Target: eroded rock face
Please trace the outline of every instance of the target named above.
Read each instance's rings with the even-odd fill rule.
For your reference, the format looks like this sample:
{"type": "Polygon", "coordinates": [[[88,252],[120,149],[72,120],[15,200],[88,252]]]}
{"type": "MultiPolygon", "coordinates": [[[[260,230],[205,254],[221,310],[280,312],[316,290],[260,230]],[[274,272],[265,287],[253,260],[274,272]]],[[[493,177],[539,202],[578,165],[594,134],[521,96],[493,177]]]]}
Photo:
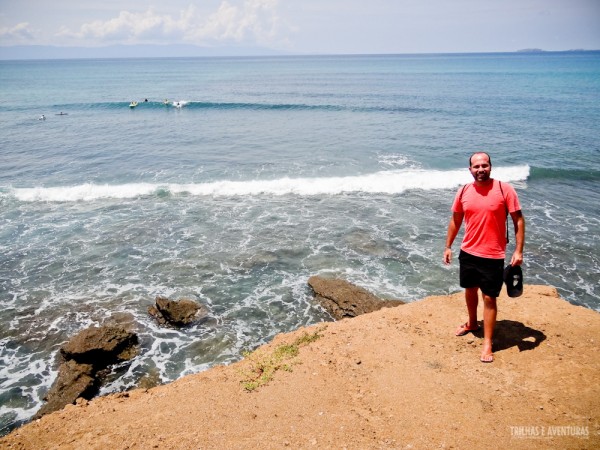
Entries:
{"type": "Polygon", "coordinates": [[[60,349],[61,354],[65,360],[73,360],[82,364],[90,364],[94,366],[97,371],[111,364],[127,360],[133,356],[128,353],[137,345],[137,336],[121,327],[109,326],[102,327],[91,327],[83,330],[75,336],[60,349]]]}
{"type": "Polygon", "coordinates": [[[89,399],[93,397],[98,389],[96,377],[94,375],[93,366],[88,364],[79,364],[72,360],[64,362],[60,367],[58,375],[52,387],[45,398],[46,402],[36,414],[34,418],[38,418],[48,413],[56,411],[61,409],[68,404],[73,404],[80,397],[89,399]]]}
{"type": "Polygon", "coordinates": [[[47,401],[37,413],[35,419],[45,414],[62,409],[65,405],[74,403],[79,398],[91,399],[97,393],[101,383],[100,373],[111,365],[131,359],[137,354],[137,335],[120,327],[114,326],[104,326],[100,327],[91,327],[83,330],[75,336],[60,349],[60,353],[62,360],[58,375],[45,399],[47,401]]]}
{"type": "Polygon", "coordinates": [[[155,305],[150,306],[148,309],[149,314],[154,317],[160,325],[169,325],[179,327],[188,325],[206,316],[208,312],[204,306],[192,300],[186,299],[182,299],[177,301],[158,296],[155,301],[155,305]]]}
{"type": "Polygon", "coordinates": [[[341,279],[327,279],[320,276],[311,276],[308,281],[315,294],[315,298],[331,315],[336,320],[353,317],[378,310],[385,307],[395,307],[405,303],[399,300],[384,300],[374,295],[363,288],[341,279]]]}

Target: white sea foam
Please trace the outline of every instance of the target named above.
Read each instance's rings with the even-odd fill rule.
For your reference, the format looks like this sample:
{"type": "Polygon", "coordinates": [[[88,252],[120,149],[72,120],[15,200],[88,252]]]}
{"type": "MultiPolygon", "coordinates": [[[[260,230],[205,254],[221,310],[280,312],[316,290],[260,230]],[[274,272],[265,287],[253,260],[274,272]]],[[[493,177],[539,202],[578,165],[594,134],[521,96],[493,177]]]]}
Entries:
{"type": "MultiPolygon", "coordinates": [[[[172,194],[188,194],[196,196],[245,196],[268,195],[298,195],[303,196],[326,195],[337,195],[345,193],[397,194],[414,189],[425,190],[448,189],[454,188],[471,180],[469,172],[465,169],[443,171],[418,169],[383,171],[363,175],[340,177],[299,178],[286,177],[270,180],[226,181],[191,184],[163,184],[141,183],[114,185],[104,185],[86,184],[74,186],[55,187],[16,188],[11,191],[19,201],[30,202],[42,201],[55,202],[90,201],[108,198],[123,199],[151,195],[166,191],[172,194]]],[[[530,169],[528,165],[495,168],[494,176],[506,182],[527,180],[530,169]]]]}
{"type": "Polygon", "coordinates": [[[411,162],[409,158],[405,155],[399,154],[384,154],[382,155],[378,155],[378,159],[380,164],[385,167],[404,167],[408,166],[411,162]]]}
{"type": "Polygon", "coordinates": [[[47,187],[21,188],[13,189],[13,193],[18,200],[26,202],[35,202],[39,201],[56,202],[87,201],[91,201],[104,198],[134,198],[140,196],[151,194],[157,190],[157,185],[142,183],[137,184],[111,185],[84,184],[80,185],[63,187],[47,187]]]}

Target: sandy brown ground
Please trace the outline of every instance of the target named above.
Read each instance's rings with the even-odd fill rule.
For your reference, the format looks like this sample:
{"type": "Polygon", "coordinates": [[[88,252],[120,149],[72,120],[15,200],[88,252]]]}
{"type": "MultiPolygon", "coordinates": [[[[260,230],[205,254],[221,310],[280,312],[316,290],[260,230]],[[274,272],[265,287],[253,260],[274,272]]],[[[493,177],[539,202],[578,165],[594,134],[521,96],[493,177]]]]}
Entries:
{"type": "Polygon", "coordinates": [[[300,336],[320,330],[323,337],[301,348],[291,371],[278,371],[271,382],[253,392],[246,392],[240,382],[251,366],[249,360],[199,373],[156,388],[118,394],[71,406],[25,426],[0,440],[0,448],[37,449],[219,449],[335,448],[362,449],[389,448],[421,449],[440,448],[476,449],[483,448],[561,449],[600,448],[600,314],[561,300],[552,287],[526,286],[524,295],[516,299],[500,297],[494,363],[485,365],[479,361],[482,334],[454,337],[456,326],[466,318],[463,294],[435,297],[339,322],[318,325],[277,337],[273,342],[258,351],[265,356],[284,343],[291,343],[300,336]]]}

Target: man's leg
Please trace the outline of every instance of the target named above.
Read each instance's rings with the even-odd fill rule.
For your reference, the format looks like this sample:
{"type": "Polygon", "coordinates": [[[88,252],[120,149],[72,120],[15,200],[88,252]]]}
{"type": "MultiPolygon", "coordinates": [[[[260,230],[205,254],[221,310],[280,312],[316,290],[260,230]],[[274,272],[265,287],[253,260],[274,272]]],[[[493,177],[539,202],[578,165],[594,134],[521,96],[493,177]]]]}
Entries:
{"type": "Polygon", "coordinates": [[[479,295],[479,287],[475,287],[471,288],[465,288],[465,296],[466,304],[468,312],[468,317],[467,328],[471,329],[475,329],[478,327],[477,320],[477,311],[479,295]]]}
{"type": "Polygon", "coordinates": [[[479,287],[475,287],[471,288],[465,288],[465,297],[468,314],[468,319],[466,323],[459,326],[455,333],[458,337],[464,335],[469,331],[473,331],[478,329],[477,319],[478,295],[479,287]]]}
{"type": "Polygon", "coordinates": [[[493,340],[493,335],[495,327],[497,314],[497,305],[496,298],[483,294],[484,306],[483,316],[484,322],[484,340],[481,358],[480,358],[482,362],[492,362],[493,360],[492,344],[493,340]]]}

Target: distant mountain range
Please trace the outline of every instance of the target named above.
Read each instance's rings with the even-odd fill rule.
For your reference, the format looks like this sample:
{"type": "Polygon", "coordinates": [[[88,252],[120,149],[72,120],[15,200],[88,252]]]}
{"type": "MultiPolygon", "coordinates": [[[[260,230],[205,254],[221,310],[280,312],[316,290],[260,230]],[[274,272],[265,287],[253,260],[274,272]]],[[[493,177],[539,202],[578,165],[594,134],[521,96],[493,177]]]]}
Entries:
{"type": "MultiPolygon", "coordinates": [[[[558,52],[556,51],[549,51],[537,48],[526,48],[528,49],[523,49],[516,51],[519,53],[541,53],[554,52],[558,52]]],[[[575,49],[569,49],[571,50],[557,51],[562,53],[569,52],[581,52],[594,51],[596,50],[575,49]]]]}
{"type": "Polygon", "coordinates": [[[266,48],[258,47],[204,47],[192,45],[117,45],[102,47],[67,47],[34,45],[30,46],[22,45],[18,46],[0,46],[0,60],[50,59],[104,58],[124,58],[179,57],[238,56],[268,56],[283,55],[287,53],[266,48]]]}
{"type": "MultiPolygon", "coordinates": [[[[0,46],[0,60],[73,59],[130,58],[195,57],[273,56],[290,55],[294,53],[279,51],[262,47],[241,46],[231,47],[204,47],[193,45],[181,45],[117,45],[101,47],[67,47],[34,45],[6,46],[0,46]]],[[[517,53],[537,53],[556,52],[534,48],[517,50],[517,53]]],[[[598,50],[573,49],[560,52],[585,52],[598,50]]]]}

